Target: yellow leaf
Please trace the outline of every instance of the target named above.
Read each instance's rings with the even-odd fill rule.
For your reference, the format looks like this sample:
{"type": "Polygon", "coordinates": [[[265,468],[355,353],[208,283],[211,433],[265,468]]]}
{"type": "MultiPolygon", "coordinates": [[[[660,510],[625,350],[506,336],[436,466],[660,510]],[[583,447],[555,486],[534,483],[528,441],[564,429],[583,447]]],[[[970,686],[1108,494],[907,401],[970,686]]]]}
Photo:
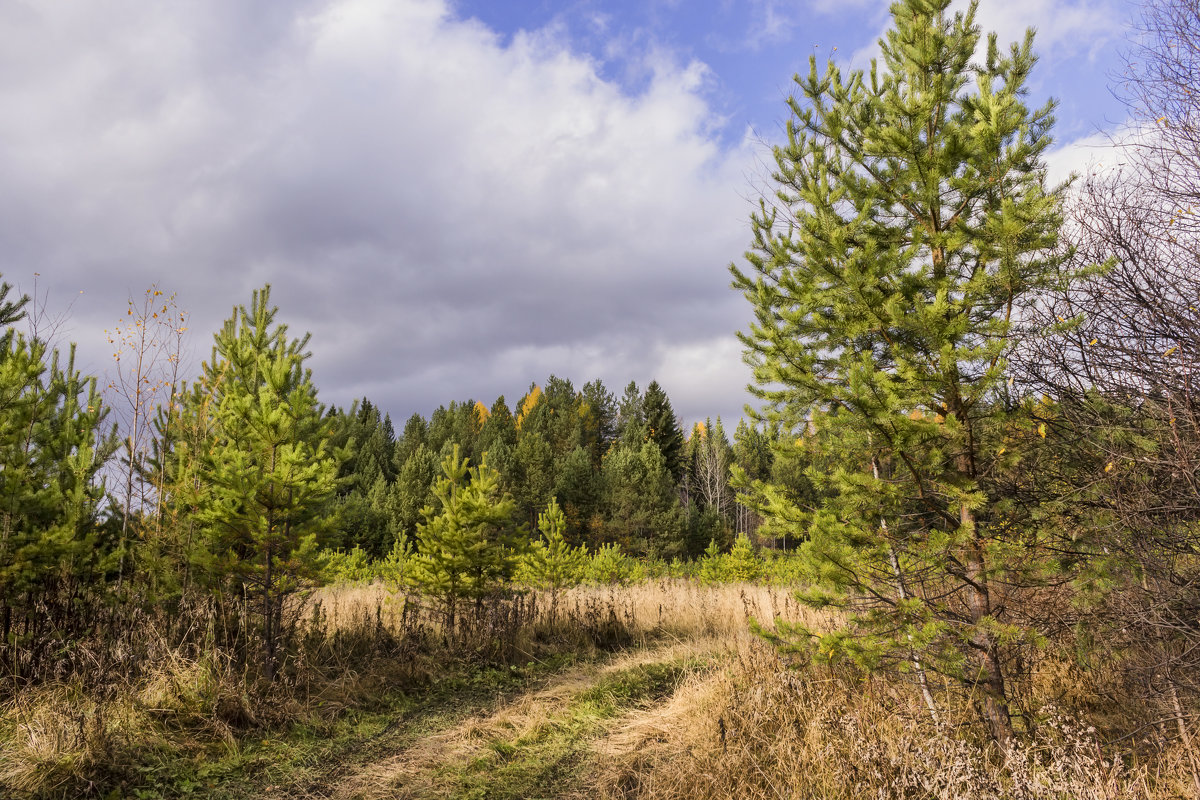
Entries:
{"type": "Polygon", "coordinates": [[[1093,346],[1094,345],[1098,342],[1098,338],[1094,338],[1089,342],[1089,346],[1093,346]]]}
{"type": "Polygon", "coordinates": [[[1178,349],[1178,345],[1170,348],[1164,352],[1164,356],[1170,356],[1174,351],[1178,349]]]}
{"type": "Polygon", "coordinates": [[[1046,438],[1047,433],[1046,432],[1046,427],[1045,423],[1040,423],[1038,426],[1038,432],[1043,439],[1046,438]]]}
{"type": "Polygon", "coordinates": [[[1106,473],[1111,472],[1114,468],[1114,463],[1110,461],[1107,465],[1106,464],[1105,471],[1106,473]]]}
{"type": "Polygon", "coordinates": [[[999,455],[1003,455],[1006,451],[1007,447],[1001,447],[998,452],[997,454],[999,455]]]}

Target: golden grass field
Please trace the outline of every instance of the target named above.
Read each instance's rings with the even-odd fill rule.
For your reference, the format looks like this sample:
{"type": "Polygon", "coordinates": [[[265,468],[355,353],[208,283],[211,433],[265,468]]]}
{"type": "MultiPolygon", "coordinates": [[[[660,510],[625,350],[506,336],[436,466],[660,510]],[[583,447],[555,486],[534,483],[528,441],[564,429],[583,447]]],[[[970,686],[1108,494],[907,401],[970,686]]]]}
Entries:
{"type": "MultiPolygon", "coordinates": [[[[1197,796],[1190,756],[1179,742],[1107,743],[1076,709],[1045,707],[1035,736],[1003,755],[976,735],[965,699],[940,695],[942,725],[931,722],[912,683],[899,676],[869,678],[850,669],[813,664],[790,670],[749,624],[781,618],[820,629],[835,618],[799,605],[785,589],[747,584],[702,585],[694,581],[664,580],[629,586],[584,587],[522,599],[520,608],[485,618],[456,644],[439,626],[439,614],[412,597],[375,585],[323,587],[294,610],[313,646],[294,668],[290,682],[256,694],[242,689],[231,664],[212,657],[186,658],[168,648],[139,681],[100,693],[68,684],[23,691],[0,710],[0,796],[68,797],[90,786],[131,786],[129,761],[157,752],[165,759],[259,764],[276,753],[259,740],[289,741],[294,723],[328,726],[402,685],[416,703],[448,673],[470,669],[470,659],[486,653],[493,663],[511,663],[538,677],[456,711],[453,691],[430,713],[377,711],[381,730],[340,754],[302,753],[306,779],[292,781],[282,765],[256,796],[354,798],[411,797],[720,798],[1185,798],[1197,796]]],[[[248,797],[218,780],[197,796],[248,797]]],[[[1059,683],[1076,680],[1069,665],[1047,663],[1059,683]]],[[[165,777],[147,797],[182,796],[165,777]]]]}

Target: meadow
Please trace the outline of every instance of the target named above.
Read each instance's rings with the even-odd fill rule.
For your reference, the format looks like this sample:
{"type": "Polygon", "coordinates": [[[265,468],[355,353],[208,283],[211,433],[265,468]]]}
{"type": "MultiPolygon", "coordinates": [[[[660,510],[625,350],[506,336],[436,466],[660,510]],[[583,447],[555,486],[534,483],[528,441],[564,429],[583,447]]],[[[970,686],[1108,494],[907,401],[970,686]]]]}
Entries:
{"type": "Polygon", "coordinates": [[[296,645],[274,683],[249,683],[221,658],[162,649],[137,681],[99,691],[71,681],[42,685],[11,697],[0,712],[0,789],[9,797],[584,798],[958,798],[1181,798],[1195,796],[1194,755],[1166,724],[1149,724],[1129,736],[1131,709],[1120,702],[1118,669],[1086,668],[1052,646],[1031,669],[1036,722],[1022,742],[1003,754],[978,730],[967,698],[938,694],[939,723],[932,722],[913,680],[864,674],[851,666],[778,651],[753,629],[781,620],[821,629],[838,620],[798,604],[785,586],[741,582],[703,583],[693,578],[659,578],[628,585],[595,585],[511,595],[466,614],[453,632],[422,599],[377,582],[328,585],[297,599],[291,614],[296,645]]]}

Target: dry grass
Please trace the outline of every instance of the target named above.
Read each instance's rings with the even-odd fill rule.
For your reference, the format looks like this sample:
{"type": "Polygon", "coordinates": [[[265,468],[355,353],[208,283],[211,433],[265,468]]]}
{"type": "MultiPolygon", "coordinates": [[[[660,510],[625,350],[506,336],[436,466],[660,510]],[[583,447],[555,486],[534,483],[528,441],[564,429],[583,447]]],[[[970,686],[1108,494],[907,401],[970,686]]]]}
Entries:
{"type": "Polygon", "coordinates": [[[693,639],[642,649],[635,649],[600,666],[593,663],[577,666],[558,676],[546,687],[525,694],[491,713],[472,716],[457,724],[436,732],[390,758],[382,760],[343,781],[331,795],[339,799],[444,797],[453,795],[456,768],[492,759],[498,743],[540,742],[553,733],[554,720],[566,717],[579,696],[606,678],[641,666],[709,657],[727,646],[719,639],[697,640],[693,639]]]}
{"type": "MultiPolygon", "coordinates": [[[[489,606],[479,615],[464,615],[464,624],[452,635],[442,629],[438,611],[417,599],[378,586],[338,586],[319,589],[293,609],[298,642],[275,685],[256,684],[231,661],[210,653],[194,658],[156,644],[154,660],[130,684],[87,687],[77,683],[24,689],[0,708],[0,796],[65,797],[101,793],[100,789],[136,780],[147,758],[169,761],[235,751],[245,733],[319,715],[327,718],[397,688],[417,688],[451,669],[480,661],[521,664],[555,653],[577,653],[657,641],[710,648],[713,641],[747,636],[748,617],[798,619],[807,614],[785,591],[757,586],[702,587],[685,581],[662,581],[630,587],[580,587],[551,598],[543,594],[489,606]]],[[[529,715],[551,698],[534,699],[529,715]]]]}
{"type": "Polygon", "coordinates": [[[1150,763],[1125,763],[1115,747],[1103,747],[1093,728],[1050,710],[1033,738],[1003,754],[969,734],[966,709],[945,709],[958,725],[934,726],[924,715],[912,687],[887,681],[862,679],[820,667],[797,671],[781,669],[778,659],[763,644],[746,641],[728,669],[693,677],[662,707],[634,715],[598,745],[590,784],[581,796],[612,798],[819,798],[823,800],[861,798],[993,798],[1106,800],[1120,798],[1192,798],[1192,778],[1182,754],[1174,747],[1150,763]]]}
{"type": "Polygon", "coordinates": [[[235,748],[237,732],[255,725],[251,702],[242,692],[234,675],[211,659],[195,661],[173,654],[147,671],[138,683],[97,692],[75,684],[42,686],[24,690],[0,707],[0,796],[59,797],[70,798],[105,794],[105,790],[137,779],[138,768],[154,756],[214,745],[235,748]]]}
{"type": "MultiPolygon", "coordinates": [[[[580,586],[562,591],[553,599],[547,592],[532,593],[528,618],[523,619],[523,633],[550,632],[563,633],[584,620],[594,620],[593,624],[617,623],[625,634],[636,639],[666,635],[684,637],[719,635],[748,637],[748,620],[752,618],[766,624],[777,618],[821,628],[832,618],[829,614],[813,610],[798,603],[788,589],[752,584],[703,585],[689,580],[665,579],[629,586],[580,586]]],[[[393,592],[379,584],[322,587],[307,597],[301,615],[315,617],[326,634],[377,623],[395,631],[417,628],[436,638],[445,637],[438,611],[414,596],[393,592]]]]}
{"type": "Polygon", "coordinates": [[[585,587],[502,602],[465,617],[459,631],[443,631],[437,609],[379,586],[325,587],[296,605],[297,641],[280,681],[269,687],[251,683],[229,663],[211,654],[191,659],[168,650],[133,684],[98,691],[63,685],[25,690],[0,708],[0,797],[102,796],[116,787],[135,785],[148,759],[175,760],[237,751],[245,734],[366,704],[399,686],[414,690],[452,669],[466,669],[477,662],[523,664],[550,656],[631,647],[601,668],[585,657],[516,700],[432,730],[423,741],[401,743],[327,792],[344,798],[405,790],[405,796],[437,796],[479,763],[497,763],[492,747],[527,747],[544,747],[553,720],[573,720],[581,696],[615,670],[704,655],[706,668],[691,668],[673,693],[587,722],[587,733],[567,747],[590,754],[571,763],[578,797],[634,798],[1049,798],[1188,798],[1195,794],[1187,753],[1165,736],[1135,752],[1131,740],[1103,745],[1121,711],[1118,703],[1096,701],[1099,672],[1084,675],[1069,663],[1043,657],[1030,684],[1040,719],[1033,736],[1004,755],[976,737],[971,713],[963,701],[941,696],[945,726],[930,723],[911,684],[815,665],[788,671],[769,647],[749,631],[748,621],[781,618],[821,630],[832,618],[799,605],[785,588],[665,580],[628,587],[585,587]]]}

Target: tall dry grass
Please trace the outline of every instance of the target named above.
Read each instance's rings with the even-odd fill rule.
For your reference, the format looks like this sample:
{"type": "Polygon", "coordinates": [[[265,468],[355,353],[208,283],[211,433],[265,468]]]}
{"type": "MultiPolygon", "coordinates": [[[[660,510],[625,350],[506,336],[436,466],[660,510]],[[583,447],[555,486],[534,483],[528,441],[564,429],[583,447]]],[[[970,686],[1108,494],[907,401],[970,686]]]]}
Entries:
{"type": "MultiPolygon", "coordinates": [[[[552,592],[530,592],[526,605],[528,616],[521,619],[522,633],[569,631],[582,620],[598,616],[618,622],[628,636],[639,638],[667,635],[688,636],[719,633],[734,636],[748,636],[747,622],[751,617],[768,624],[778,618],[820,627],[833,617],[800,604],[789,589],[745,583],[705,584],[683,579],[662,579],[633,585],[585,585],[552,592]]],[[[439,610],[421,597],[389,590],[380,584],[325,586],[305,597],[300,614],[317,620],[323,633],[360,628],[367,621],[395,631],[418,629],[436,638],[446,636],[439,610]]]]}
{"type": "Polygon", "coordinates": [[[816,620],[785,591],[762,586],[702,586],[678,579],[624,587],[580,587],[556,594],[538,593],[498,599],[463,615],[453,631],[443,628],[440,610],[421,598],[391,591],[380,585],[322,587],[290,608],[292,643],[275,683],[256,682],[252,671],[216,651],[172,649],[160,640],[144,647],[154,658],[125,684],[88,685],[78,680],[25,688],[0,705],[0,797],[65,797],[98,796],[136,786],[142,772],[158,764],[237,751],[240,740],[261,730],[329,718],[348,708],[375,703],[382,694],[398,690],[417,691],[440,675],[480,663],[521,664],[553,654],[588,656],[600,651],[673,638],[735,642],[748,636],[749,617],[816,620]]]}
{"type": "Polygon", "coordinates": [[[941,725],[930,721],[914,687],[900,680],[872,679],[841,669],[813,666],[798,671],[783,668],[775,654],[761,642],[741,640],[736,657],[727,668],[689,679],[666,705],[629,719],[599,745],[587,797],[669,800],[819,798],[823,800],[936,798],[941,799],[1091,800],[1192,798],[1196,789],[1187,758],[1178,743],[1167,743],[1151,757],[1140,756],[1126,743],[1104,744],[1094,727],[1069,713],[1044,706],[1032,735],[1003,752],[976,734],[967,704],[943,702],[941,725]]]}
{"type": "Polygon", "coordinates": [[[900,678],[869,678],[845,667],[816,664],[788,670],[769,646],[749,631],[751,617],[768,626],[776,617],[821,630],[833,617],[799,605],[788,590],[766,586],[663,580],[625,587],[596,586],[496,600],[464,614],[453,632],[444,628],[439,610],[421,599],[375,585],[322,587],[292,608],[294,638],[279,679],[271,684],[254,683],[232,660],[211,652],[190,656],[159,645],[156,660],[125,686],[46,685],[20,692],[0,707],[0,797],[95,797],[137,786],[147,766],[237,750],[246,736],[299,721],[326,719],[400,689],[415,691],[449,671],[470,669],[479,662],[521,664],[554,654],[586,656],[600,650],[673,642],[723,654],[711,669],[688,678],[669,701],[619,719],[595,748],[586,796],[614,798],[1029,798],[1188,798],[1197,795],[1188,755],[1165,724],[1122,740],[1111,721],[1122,717],[1120,694],[1104,688],[1104,674],[1081,671],[1066,658],[1045,655],[1031,682],[1031,734],[1004,754],[978,736],[967,699],[939,695],[943,725],[930,722],[914,685],[900,678]]]}

